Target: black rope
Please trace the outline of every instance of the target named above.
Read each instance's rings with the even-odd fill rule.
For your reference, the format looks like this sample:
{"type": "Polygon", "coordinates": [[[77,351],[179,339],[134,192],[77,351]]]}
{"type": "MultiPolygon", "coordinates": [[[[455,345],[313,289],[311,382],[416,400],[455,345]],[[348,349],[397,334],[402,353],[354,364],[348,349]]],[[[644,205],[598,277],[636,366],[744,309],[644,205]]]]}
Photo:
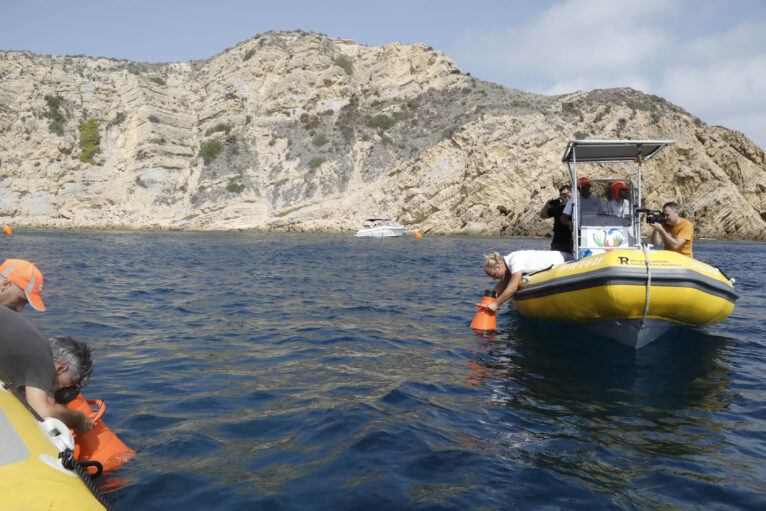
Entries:
{"type": "Polygon", "coordinates": [[[718,266],[715,267],[719,270],[719,271],[727,280],[731,281],[732,279],[728,277],[726,273],[718,266]]]}
{"type": "Polygon", "coordinates": [[[94,480],[101,475],[103,471],[103,467],[100,462],[95,461],[89,462],[80,462],[76,461],[70,449],[66,449],[59,454],[59,457],[62,461],[62,465],[69,470],[74,470],[82,480],[86,486],[101,504],[105,507],[107,511],[116,511],[113,506],[99,491],[95,484],[94,480]],[[97,473],[93,476],[87,473],[84,466],[97,466],[97,473]]]}
{"type": "MultiPolygon", "coordinates": [[[[66,449],[59,453],[59,457],[62,461],[62,465],[69,470],[74,470],[94,496],[108,511],[116,511],[113,506],[98,490],[93,480],[103,474],[103,467],[100,462],[95,461],[91,462],[79,462],[75,460],[73,453],[70,449],[66,449]],[[92,476],[88,474],[83,466],[96,466],[97,472],[92,476]]],[[[45,421],[27,402],[25,398],[20,394],[17,388],[7,382],[3,382],[3,387],[14,395],[32,414],[39,422],[45,421]]]]}

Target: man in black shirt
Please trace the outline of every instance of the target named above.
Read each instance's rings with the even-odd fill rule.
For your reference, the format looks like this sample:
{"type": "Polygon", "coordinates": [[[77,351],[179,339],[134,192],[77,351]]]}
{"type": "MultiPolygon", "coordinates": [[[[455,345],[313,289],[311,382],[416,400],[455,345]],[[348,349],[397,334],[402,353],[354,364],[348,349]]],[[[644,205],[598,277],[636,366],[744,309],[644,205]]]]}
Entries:
{"type": "Polygon", "coordinates": [[[572,191],[570,185],[564,185],[559,188],[559,199],[553,199],[546,202],[540,212],[541,219],[554,218],[553,237],[551,245],[551,250],[561,251],[562,252],[571,253],[573,249],[572,242],[572,232],[569,227],[561,222],[561,218],[565,205],[572,197],[572,191]]]}

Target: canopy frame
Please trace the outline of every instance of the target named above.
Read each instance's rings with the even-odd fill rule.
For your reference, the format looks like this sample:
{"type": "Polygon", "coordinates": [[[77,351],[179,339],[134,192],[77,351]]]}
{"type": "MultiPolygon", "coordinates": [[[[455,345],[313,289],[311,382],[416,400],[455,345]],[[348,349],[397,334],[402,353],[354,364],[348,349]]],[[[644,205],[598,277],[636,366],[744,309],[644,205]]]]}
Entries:
{"type": "Polygon", "coordinates": [[[614,163],[635,162],[637,167],[638,193],[637,201],[634,205],[634,213],[632,217],[632,226],[634,237],[640,247],[642,243],[639,214],[638,210],[642,208],[642,163],[654,157],[666,147],[677,142],[673,140],[569,140],[561,162],[566,162],[572,184],[573,196],[572,218],[573,226],[573,255],[579,260],[580,221],[579,214],[579,191],[577,187],[577,163],[614,163]]]}

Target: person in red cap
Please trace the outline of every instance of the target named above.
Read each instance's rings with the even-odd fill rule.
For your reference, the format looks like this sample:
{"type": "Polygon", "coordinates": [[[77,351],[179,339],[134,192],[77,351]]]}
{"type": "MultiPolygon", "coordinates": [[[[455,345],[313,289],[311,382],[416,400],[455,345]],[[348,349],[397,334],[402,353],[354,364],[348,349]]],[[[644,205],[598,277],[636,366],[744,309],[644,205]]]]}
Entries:
{"type": "Polygon", "coordinates": [[[611,195],[611,199],[606,203],[604,212],[608,215],[615,216],[622,218],[630,218],[632,214],[632,211],[630,207],[629,188],[627,184],[621,181],[616,181],[610,185],[611,195]]]}
{"type": "Polygon", "coordinates": [[[43,278],[42,274],[35,265],[27,261],[19,259],[7,259],[0,267],[0,304],[13,310],[20,312],[28,303],[35,309],[39,311],[46,311],[41,296],[43,285],[43,278]]]}
{"type": "MultiPolygon", "coordinates": [[[[602,210],[604,203],[600,198],[591,195],[591,182],[586,178],[582,177],[577,179],[578,187],[578,216],[581,222],[583,213],[597,213],[602,210]]],[[[566,205],[561,216],[561,223],[568,226],[571,231],[573,229],[572,214],[574,201],[570,200],[566,205]]]]}

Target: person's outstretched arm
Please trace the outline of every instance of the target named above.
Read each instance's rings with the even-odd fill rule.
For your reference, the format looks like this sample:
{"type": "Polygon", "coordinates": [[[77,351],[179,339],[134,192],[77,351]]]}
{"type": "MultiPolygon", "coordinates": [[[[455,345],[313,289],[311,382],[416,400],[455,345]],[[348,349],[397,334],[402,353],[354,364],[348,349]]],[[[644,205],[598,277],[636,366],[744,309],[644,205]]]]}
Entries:
{"type": "Polygon", "coordinates": [[[504,279],[507,283],[501,293],[499,293],[495,301],[487,304],[487,308],[495,312],[499,306],[513,296],[518,289],[522,276],[522,272],[519,271],[510,275],[510,279],[504,279]]]}
{"type": "Polygon", "coordinates": [[[28,404],[43,418],[50,417],[57,418],[77,433],[85,433],[91,430],[94,425],[94,421],[87,415],[79,411],[71,410],[65,406],[58,403],[43,390],[35,387],[25,386],[25,393],[28,404]]]}

